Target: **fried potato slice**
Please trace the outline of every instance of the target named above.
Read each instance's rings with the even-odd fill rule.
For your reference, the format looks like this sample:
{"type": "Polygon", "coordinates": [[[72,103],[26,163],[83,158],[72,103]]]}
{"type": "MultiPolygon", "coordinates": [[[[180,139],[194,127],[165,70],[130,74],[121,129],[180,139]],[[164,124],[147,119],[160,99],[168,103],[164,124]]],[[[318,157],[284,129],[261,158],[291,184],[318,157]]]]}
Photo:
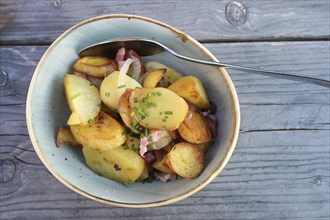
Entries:
{"type": "Polygon", "coordinates": [[[181,78],[176,81],[171,85],[168,88],[180,96],[186,99],[197,106],[198,108],[202,109],[206,109],[210,108],[210,105],[206,92],[202,83],[197,77],[193,76],[186,76],[182,78],[181,78]]]}
{"type": "Polygon", "coordinates": [[[57,134],[56,141],[56,145],[59,149],[60,146],[64,144],[68,144],[76,147],[81,146],[76,140],[73,135],[69,127],[65,126],[61,126],[58,131],[57,134]]]}
{"type": "Polygon", "coordinates": [[[207,123],[203,116],[199,113],[195,111],[191,110],[190,110],[188,114],[180,125],[178,129],[178,131],[181,137],[187,141],[191,143],[197,144],[201,144],[209,142],[211,139],[211,134],[207,123]]]}
{"type": "Polygon", "coordinates": [[[154,61],[148,61],[146,62],[145,63],[145,67],[148,72],[155,70],[162,69],[166,69],[166,71],[163,77],[165,87],[167,87],[166,85],[172,84],[173,83],[179,79],[183,77],[183,75],[179,72],[176,70],[161,63],[154,61]]]}
{"type": "Polygon", "coordinates": [[[164,69],[158,69],[151,72],[147,74],[147,75],[143,82],[143,87],[146,88],[152,88],[156,87],[156,86],[163,77],[166,71],[165,67],[164,69]]]}
{"type": "Polygon", "coordinates": [[[101,111],[96,118],[87,125],[71,125],[70,128],[72,133],[74,137],[81,145],[99,150],[107,150],[116,148],[121,146],[125,142],[126,138],[124,127],[122,125],[109,115],[101,111]]]}
{"type": "Polygon", "coordinates": [[[160,129],[173,130],[177,129],[186,116],[188,112],[188,105],[185,100],[170,90],[163,88],[158,87],[156,88],[138,88],[133,90],[130,96],[129,101],[132,113],[132,116],[135,121],[144,127],[151,129],[160,129]]]}
{"type": "Polygon", "coordinates": [[[185,178],[195,178],[201,173],[204,166],[204,156],[203,152],[199,148],[194,145],[187,143],[177,143],[171,150],[167,155],[167,162],[170,168],[176,173],[180,176],[184,177],[185,178]]]}
{"type": "Polygon", "coordinates": [[[157,161],[156,160],[153,164],[153,167],[158,170],[164,173],[168,173],[172,174],[176,173],[169,167],[167,159],[167,155],[165,154],[162,159],[163,160],[157,161]]]}
{"type": "MultiPolygon", "coordinates": [[[[118,90],[122,88],[118,88],[119,72],[120,71],[116,71],[111,74],[105,78],[101,84],[100,89],[101,98],[104,104],[112,110],[117,110],[120,96],[118,90]]],[[[130,77],[126,75],[125,81],[125,85],[121,85],[126,87],[124,88],[127,89],[141,88],[141,86],[137,81],[130,77]]]]}
{"type": "Polygon", "coordinates": [[[113,60],[109,59],[105,57],[97,56],[89,56],[78,59],[74,65],[74,71],[83,74],[85,74],[96,77],[104,77],[117,70],[118,70],[118,68],[117,63],[113,60]]]}
{"type": "Polygon", "coordinates": [[[132,89],[127,89],[119,99],[118,104],[118,111],[125,125],[129,128],[131,128],[132,121],[132,117],[130,116],[131,112],[131,110],[129,104],[129,96],[131,95],[132,91],[132,89]]]}

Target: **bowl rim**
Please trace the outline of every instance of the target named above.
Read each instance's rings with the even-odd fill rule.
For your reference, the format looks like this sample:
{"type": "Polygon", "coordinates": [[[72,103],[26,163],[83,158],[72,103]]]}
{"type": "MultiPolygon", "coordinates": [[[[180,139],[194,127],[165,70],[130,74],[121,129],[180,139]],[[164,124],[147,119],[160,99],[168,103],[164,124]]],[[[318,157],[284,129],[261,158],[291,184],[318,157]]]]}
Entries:
{"type": "Polygon", "coordinates": [[[97,16],[85,20],[73,26],[60,35],[49,47],[44,53],[39,62],[33,74],[28,91],[26,105],[26,119],[29,136],[33,146],[39,158],[46,167],[59,181],[72,190],[81,195],[88,198],[101,203],[120,207],[139,208],[146,208],[166,205],[180,201],[187,198],[196,193],[205,187],[216,177],[217,177],[227,164],[233,153],[237,143],[241,120],[239,102],[236,90],[234,85],[226,70],[220,67],[218,68],[222,74],[231,92],[231,96],[233,103],[234,121],[234,127],[230,139],[230,145],[223,160],[219,163],[215,170],[202,182],[195,187],[183,193],[164,200],[144,203],[124,203],[98,197],[82,190],[73,185],[63,177],[49,164],[40,147],[34,132],[32,121],[32,95],[34,90],[34,86],[42,66],[52,50],[59,42],[74,30],[86,24],[105,19],[124,18],[140,20],[162,26],[171,31],[183,40],[188,40],[198,48],[213,61],[218,61],[216,57],[201,44],[196,40],[187,34],[172,26],[157,20],[137,15],[125,14],[111,14],[107,15],[97,16]]]}

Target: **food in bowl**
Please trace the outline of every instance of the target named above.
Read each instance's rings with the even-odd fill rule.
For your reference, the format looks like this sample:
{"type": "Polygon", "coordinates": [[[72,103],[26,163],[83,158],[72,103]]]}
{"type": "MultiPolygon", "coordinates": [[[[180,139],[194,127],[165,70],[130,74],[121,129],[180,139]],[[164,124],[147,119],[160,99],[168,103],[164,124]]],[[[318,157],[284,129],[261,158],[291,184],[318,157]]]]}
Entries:
{"type": "Polygon", "coordinates": [[[216,106],[209,100],[202,81],[194,76],[185,76],[174,69],[156,61],[150,61],[144,62],[135,51],[122,48],[117,51],[116,60],[98,56],[81,58],[74,63],[73,74],[65,74],[64,79],[64,87],[71,114],[67,121],[68,127],[62,125],[57,134],[57,147],[64,143],[81,147],[87,166],[101,176],[129,185],[137,181],[147,181],[158,180],[165,182],[181,178],[193,179],[199,176],[204,169],[204,152],[216,136],[216,106]]]}

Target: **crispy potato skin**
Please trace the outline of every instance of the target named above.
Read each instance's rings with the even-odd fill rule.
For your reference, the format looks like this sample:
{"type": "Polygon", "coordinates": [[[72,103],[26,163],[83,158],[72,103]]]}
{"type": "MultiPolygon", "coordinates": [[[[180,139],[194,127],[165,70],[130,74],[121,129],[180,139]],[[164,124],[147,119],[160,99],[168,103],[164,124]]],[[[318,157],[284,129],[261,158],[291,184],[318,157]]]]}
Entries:
{"type": "Polygon", "coordinates": [[[190,110],[184,121],[180,125],[178,129],[178,131],[181,137],[185,140],[191,143],[197,144],[201,144],[209,142],[211,139],[211,134],[208,126],[203,116],[197,112],[190,110]]]}
{"type": "Polygon", "coordinates": [[[197,106],[198,108],[202,109],[206,109],[210,108],[210,105],[206,92],[202,83],[197,77],[193,76],[186,76],[182,78],[181,78],[167,88],[171,90],[180,96],[186,99],[197,106]]]}
{"type": "Polygon", "coordinates": [[[81,147],[81,145],[77,142],[72,133],[69,127],[65,126],[61,126],[58,131],[56,141],[56,145],[58,148],[62,145],[64,144],[68,144],[72,146],[79,147],[81,147]]]}
{"type": "Polygon", "coordinates": [[[167,157],[167,162],[170,168],[176,173],[180,176],[181,176],[188,179],[195,178],[202,172],[204,165],[204,155],[201,149],[200,149],[196,146],[192,144],[186,143],[177,143],[171,150],[168,154],[167,157]]]}
{"type": "Polygon", "coordinates": [[[139,155],[132,151],[128,149],[125,150],[122,146],[114,149],[109,150],[101,151],[91,148],[84,146],[83,149],[83,153],[87,164],[92,170],[101,175],[110,179],[123,183],[131,183],[135,182],[139,178],[140,178],[146,168],[145,167],[144,161],[139,155]]]}
{"type": "Polygon", "coordinates": [[[113,118],[104,112],[100,112],[98,116],[88,125],[71,125],[70,128],[72,133],[75,138],[81,145],[95,149],[100,150],[106,150],[113,149],[119,147],[124,143],[126,139],[124,127],[118,122],[113,118]]]}
{"type": "Polygon", "coordinates": [[[117,63],[113,60],[109,59],[105,57],[95,56],[88,56],[80,59],[74,64],[74,71],[80,73],[80,74],[84,74],[95,77],[104,77],[108,75],[114,71],[118,70],[118,68],[117,63]]]}
{"type": "Polygon", "coordinates": [[[129,103],[129,96],[131,95],[132,91],[132,89],[127,89],[119,99],[118,106],[118,111],[125,125],[129,128],[131,128],[132,121],[132,117],[130,116],[131,112],[130,106],[129,103]]]}
{"type": "Polygon", "coordinates": [[[188,105],[185,100],[173,92],[165,88],[156,87],[158,88],[138,88],[133,90],[130,96],[129,100],[130,106],[132,111],[136,110],[137,112],[131,117],[141,125],[147,128],[152,129],[160,129],[173,130],[177,129],[186,116],[188,112],[188,105]],[[145,117],[142,116],[145,114],[145,117]]]}

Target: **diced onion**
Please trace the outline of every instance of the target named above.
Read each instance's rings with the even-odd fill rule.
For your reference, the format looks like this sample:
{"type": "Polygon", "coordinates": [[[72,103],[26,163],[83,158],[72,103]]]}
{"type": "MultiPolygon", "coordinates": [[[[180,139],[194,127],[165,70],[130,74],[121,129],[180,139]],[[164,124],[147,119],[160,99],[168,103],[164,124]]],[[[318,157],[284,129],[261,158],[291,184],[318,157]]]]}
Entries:
{"type": "Polygon", "coordinates": [[[118,93],[119,97],[125,92],[126,88],[126,75],[128,71],[130,66],[134,61],[133,59],[128,58],[120,69],[118,81],[118,93]]]}

